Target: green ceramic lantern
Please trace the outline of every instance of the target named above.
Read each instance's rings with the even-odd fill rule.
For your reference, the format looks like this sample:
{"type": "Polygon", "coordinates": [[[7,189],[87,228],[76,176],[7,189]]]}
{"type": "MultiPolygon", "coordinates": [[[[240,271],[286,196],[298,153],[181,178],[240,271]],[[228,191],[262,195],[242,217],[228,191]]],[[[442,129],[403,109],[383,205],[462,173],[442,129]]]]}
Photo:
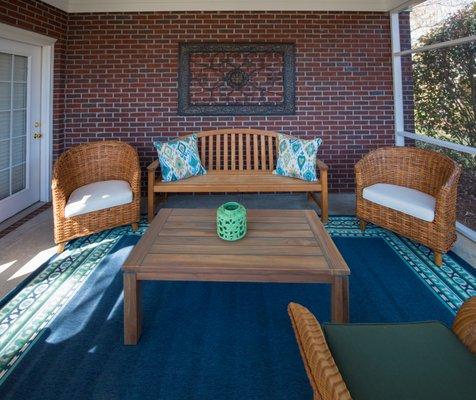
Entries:
{"type": "Polygon", "coordinates": [[[247,219],[246,210],[244,206],[236,202],[227,202],[219,207],[217,210],[217,233],[220,238],[227,241],[235,241],[244,237],[247,231],[247,219]]]}

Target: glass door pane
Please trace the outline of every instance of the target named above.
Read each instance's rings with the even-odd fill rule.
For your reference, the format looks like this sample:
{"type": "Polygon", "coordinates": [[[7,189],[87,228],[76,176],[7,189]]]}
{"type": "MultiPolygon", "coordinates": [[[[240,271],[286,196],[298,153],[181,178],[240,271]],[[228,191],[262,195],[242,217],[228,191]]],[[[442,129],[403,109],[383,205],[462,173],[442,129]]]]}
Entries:
{"type": "Polygon", "coordinates": [[[28,57],[4,53],[0,53],[0,200],[18,192],[26,188],[26,169],[27,139],[26,134],[27,120],[27,97],[28,75],[28,57]]]}

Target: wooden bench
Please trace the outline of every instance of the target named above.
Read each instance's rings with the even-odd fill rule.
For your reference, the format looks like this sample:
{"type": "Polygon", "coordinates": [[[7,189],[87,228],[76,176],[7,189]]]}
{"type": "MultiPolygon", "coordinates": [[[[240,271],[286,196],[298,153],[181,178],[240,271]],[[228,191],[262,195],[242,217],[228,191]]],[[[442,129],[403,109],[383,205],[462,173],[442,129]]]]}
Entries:
{"type": "Polygon", "coordinates": [[[249,129],[222,129],[198,133],[198,147],[202,164],[207,170],[207,174],[179,181],[169,182],[163,182],[155,176],[159,165],[158,160],[153,161],[148,167],[148,218],[151,223],[155,212],[155,193],[162,193],[166,195],[170,193],[209,193],[276,192],[307,192],[309,199],[313,199],[321,209],[321,220],[325,223],[328,218],[328,193],[327,176],[328,166],[318,159],[319,178],[318,182],[309,182],[297,179],[275,175],[271,172],[275,169],[277,149],[277,132],[249,129]],[[320,198],[316,196],[315,192],[321,192],[320,198]]]}

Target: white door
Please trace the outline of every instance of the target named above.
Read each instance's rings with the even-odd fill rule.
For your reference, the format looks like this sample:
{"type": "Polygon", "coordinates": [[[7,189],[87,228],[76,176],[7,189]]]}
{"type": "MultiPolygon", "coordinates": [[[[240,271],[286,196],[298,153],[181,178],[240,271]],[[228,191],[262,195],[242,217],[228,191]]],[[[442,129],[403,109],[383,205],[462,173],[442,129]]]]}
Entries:
{"type": "Polygon", "coordinates": [[[40,159],[41,119],[41,47],[8,40],[0,38],[0,222],[26,208],[40,199],[40,159]]]}

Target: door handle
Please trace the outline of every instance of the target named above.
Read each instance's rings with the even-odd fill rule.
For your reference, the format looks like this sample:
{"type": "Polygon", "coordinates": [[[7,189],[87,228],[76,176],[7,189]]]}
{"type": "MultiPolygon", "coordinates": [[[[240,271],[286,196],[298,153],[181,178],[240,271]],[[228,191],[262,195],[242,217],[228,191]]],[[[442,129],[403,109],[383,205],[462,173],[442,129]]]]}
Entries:
{"type": "Polygon", "coordinates": [[[34,132],[33,138],[36,139],[40,139],[42,138],[42,134],[40,132],[36,132],[35,134],[34,132]]]}

